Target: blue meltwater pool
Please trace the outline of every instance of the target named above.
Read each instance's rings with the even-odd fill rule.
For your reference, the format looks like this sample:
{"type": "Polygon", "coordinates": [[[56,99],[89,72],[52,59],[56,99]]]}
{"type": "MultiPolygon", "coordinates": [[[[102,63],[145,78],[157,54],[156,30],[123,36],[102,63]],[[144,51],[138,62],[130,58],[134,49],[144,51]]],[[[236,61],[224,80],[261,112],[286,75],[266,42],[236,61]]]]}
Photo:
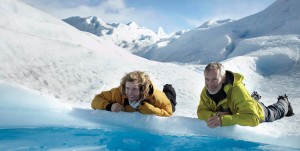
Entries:
{"type": "MultiPolygon", "coordinates": [[[[121,129],[95,129],[77,128],[55,127],[43,127],[39,128],[26,128],[4,129],[0,129],[0,150],[68,150],[140,150],[147,151],[158,150],[156,151],[164,150],[168,151],[175,150],[249,150],[269,150],[278,149],[278,146],[231,139],[227,138],[203,136],[186,136],[164,135],[157,134],[144,130],[140,130],[127,128],[121,129]]],[[[280,150],[294,150],[291,148],[280,147],[280,150]]]]}

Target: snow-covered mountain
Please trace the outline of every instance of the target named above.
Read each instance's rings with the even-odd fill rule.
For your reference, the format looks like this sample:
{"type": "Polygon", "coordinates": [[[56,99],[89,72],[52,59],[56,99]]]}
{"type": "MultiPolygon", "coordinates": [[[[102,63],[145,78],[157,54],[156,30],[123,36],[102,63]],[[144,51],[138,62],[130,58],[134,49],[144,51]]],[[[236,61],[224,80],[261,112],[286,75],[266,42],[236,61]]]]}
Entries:
{"type": "MultiPolygon", "coordinates": [[[[110,39],[100,38],[92,34],[80,31],[60,20],[15,0],[2,0],[0,4],[0,62],[0,99],[1,103],[0,112],[1,123],[0,128],[11,125],[23,127],[29,126],[48,126],[52,124],[65,125],[64,121],[79,126],[92,124],[101,125],[107,121],[112,121],[105,124],[114,124],[153,132],[158,129],[162,131],[171,132],[174,138],[181,137],[173,134],[180,128],[183,135],[189,134],[193,135],[195,131],[198,136],[208,135],[216,137],[225,137],[281,145],[285,145],[299,149],[299,143],[300,131],[298,130],[300,118],[300,94],[299,84],[300,68],[300,40],[299,31],[294,29],[299,23],[295,22],[298,12],[294,9],[300,2],[281,0],[277,1],[260,14],[268,14],[266,10],[275,7],[278,12],[271,12],[282,16],[277,19],[262,23],[263,17],[257,14],[235,22],[229,22],[223,25],[211,26],[207,28],[198,28],[188,32],[177,32],[171,41],[159,42],[160,48],[174,46],[176,42],[183,44],[184,39],[187,48],[216,48],[214,46],[222,46],[222,35],[226,37],[226,33],[231,33],[233,44],[228,55],[228,59],[222,61],[226,69],[243,74],[245,78],[245,83],[250,92],[256,89],[262,96],[262,101],[267,105],[275,102],[278,95],[287,93],[295,111],[295,116],[270,123],[263,123],[256,127],[246,127],[234,126],[226,128],[208,129],[204,122],[196,119],[196,112],[199,101],[199,95],[204,85],[203,70],[206,65],[192,64],[180,64],[164,63],[148,60],[135,55],[115,45],[110,39]],[[161,89],[164,84],[169,83],[173,85],[177,93],[177,108],[174,116],[169,118],[141,115],[137,113],[114,113],[103,111],[92,111],[90,103],[95,94],[119,85],[119,81],[124,74],[133,70],[142,70],[147,72],[157,87],[161,89]],[[56,101],[61,101],[68,104],[67,109],[59,103],[48,103],[52,101],[39,96],[44,95],[57,98],[56,101]],[[284,23],[289,24],[290,28],[284,24],[278,26],[278,20],[282,20],[283,8],[288,19],[284,23]],[[261,21],[254,24],[252,20],[247,24],[247,19],[251,18],[261,21]],[[242,34],[246,26],[250,28],[247,34],[242,34]],[[78,109],[69,109],[70,104],[81,108],[78,109]],[[281,28],[270,30],[273,25],[281,28]],[[243,26],[238,26],[237,22],[244,22],[243,26]],[[26,91],[33,88],[34,92],[26,91]],[[22,89],[18,89],[21,84],[22,89]]],[[[198,59],[204,62],[219,56],[207,49],[198,59]]],[[[187,62],[194,62],[197,58],[197,54],[186,55],[186,52],[181,52],[181,57],[185,57],[187,62]]],[[[14,146],[14,140],[4,140],[7,146],[14,146]]],[[[136,143],[134,139],[127,139],[122,142],[136,143]]],[[[27,144],[27,140],[23,138],[22,143],[27,144]]],[[[39,149],[48,149],[38,145],[39,149]]],[[[76,135],[67,138],[73,139],[76,135]]],[[[98,138],[98,143],[103,141],[98,138]]],[[[36,145],[35,141],[31,144],[36,145]]]]}
{"type": "MultiPolygon", "coordinates": [[[[217,26],[210,26],[217,23],[216,21],[212,21],[205,23],[201,26],[184,34],[178,39],[171,42],[169,44],[162,47],[158,45],[154,46],[150,49],[139,52],[138,55],[153,60],[168,62],[198,63],[205,64],[212,61],[220,61],[233,57],[232,53],[240,52],[239,48],[245,45],[248,47],[252,44],[248,41],[259,41],[266,38],[265,36],[273,36],[295,34],[300,35],[300,8],[300,1],[296,0],[278,0],[264,10],[253,15],[235,21],[225,20],[225,24],[217,24],[217,26]],[[202,28],[204,27],[210,27],[208,28],[202,28]],[[258,38],[257,40],[253,39],[258,38]]],[[[261,46],[266,47],[271,47],[268,43],[268,41],[264,41],[259,44],[261,46]]],[[[257,49],[252,49],[251,52],[258,51],[261,47],[257,47],[255,43],[252,47],[257,49]]],[[[243,51],[244,53],[238,55],[243,55],[250,52],[248,51],[243,51]]],[[[294,49],[294,47],[284,46],[290,49],[294,49]]],[[[292,39],[286,39],[286,41],[293,41],[293,37],[292,39]]],[[[278,41],[278,45],[280,45],[281,41],[278,41]]],[[[295,48],[299,50],[299,47],[295,48]]]]}
{"type": "Polygon", "coordinates": [[[85,31],[101,37],[105,39],[111,39],[116,45],[126,49],[132,52],[137,52],[142,50],[161,40],[169,37],[164,31],[162,27],[159,27],[157,32],[153,32],[153,31],[144,27],[140,27],[133,21],[127,24],[118,23],[114,23],[110,24],[103,21],[95,16],[85,17],[74,16],[62,20],[69,24],[82,31],[85,31]]]}
{"type": "MultiPolygon", "coordinates": [[[[173,84],[178,92],[178,99],[183,101],[178,103],[179,108],[176,113],[177,115],[195,116],[194,112],[198,103],[198,99],[199,92],[204,83],[202,73],[204,65],[179,65],[150,61],[134,55],[117,46],[108,39],[100,38],[92,34],[82,32],[76,29],[62,21],[22,3],[15,1],[3,0],[0,6],[0,31],[3,36],[0,37],[0,80],[20,84],[32,89],[36,89],[44,93],[52,95],[63,100],[68,100],[71,102],[90,102],[94,95],[98,92],[118,85],[120,78],[127,72],[134,70],[143,70],[149,73],[157,87],[162,87],[164,83],[169,83],[173,84]],[[184,109],[189,107],[189,111],[184,109]]],[[[264,76],[288,75],[286,80],[289,80],[288,76],[296,78],[299,74],[300,42],[299,36],[293,27],[290,31],[286,31],[295,35],[275,36],[267,36],[256,38],[250,38],[241,40],[230,55],[230,59],[224,61],[224,65],[233,71],[237,71],[245,75],[246,79],[245,83],[255,83],[249,85],[249,90],[256,90],[260,85],[260,80],[264,80],[264,76]]],[[[192,31],[185,33],[184,31],[176,33],[171,41],[163,41],[158,44],[162,47],[174,46],[174,42],[179,42],[184,37],[193,33],[192,31]]],[[[213,58],[219,56],[209,51],[203,53],[205,58],[213,58]]],[[[198,47],[199,43],[190,38],[187,46],[198,47]]],[[[229,23],[210,28],[202,31],[208,31],[226,26],[235,22],[229,22],[229,23]]],[[[206,41],[206,45],[214,45],[216,41],[206,41]]],[[[274,3],[271,8],[278,5],[276,3],[287,3],[280,0],[274,3]]],[[[289,5],[292,11],[295,5],[289,5]]],[[[210,36],[205,36],[200,39],[204,39],[210,36]]],[[[181,56],[186,56],[185,51],[181,56]]],[[[191,56],[189,63],[193,61],[191,56]]],[[[280,92],[279,90],[270,94],[280,92]]],[[[236,30],[242,30],[237,27],[236,30]]]]}
{"type": "MultiPolygon", "coordinates": [[[[197,85],[179,89],[178,96],[194,105],[195,111],[197,104],[198,92],[202,84],[198,80],[201,75],[196,72],[177,65],[150,61],[135,55],[117,46],[112,42],[89,33],[82,32],[76,29],[64,22],[22,3],[12,0],[3,0],[0,5],[0,31],[1,35],[6,35],[0,37],[0,80],[18,84],[30,88],[66,101],[75,103],[86,102],[90,109],[90,102],[98,92],[118,86],[121,78],[124,74],[136,70],[142,70],[147,72],[158,88],[162,88],[164,84],[171,83],[175,86],[183,84],[189,84],[188,79],[194,79],[197,85]],[[172,75],[183,74],[185,78],[172,75]],[[189,93],[194,95],[185,95],[189,93]]],[[[192,112],[181,110],[187,115],[193,116],[192,112]]],[[[179,106],[186,106],[187,104],[182,104],[178,103],[179,106]]],[[[179,108],[177,114],[181,114],[181,112],[179,108]]]]}

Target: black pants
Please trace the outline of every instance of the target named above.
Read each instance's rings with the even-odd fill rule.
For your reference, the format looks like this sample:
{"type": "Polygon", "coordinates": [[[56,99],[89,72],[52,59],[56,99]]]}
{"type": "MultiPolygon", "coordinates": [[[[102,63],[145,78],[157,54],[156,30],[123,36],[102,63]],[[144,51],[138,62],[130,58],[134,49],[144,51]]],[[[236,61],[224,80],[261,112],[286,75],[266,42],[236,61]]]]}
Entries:
{"type": "Polygon", "coordinates": [[[174,89],[171,84],[168,84],[164,85],[163,91],[166,95],[168,99],[169,99],[172,106],[172,110],[174,113],[176,109],[175,107],[177,103],[176,100],[176,93],[174,89]]]}
{"type": "Polygon", "coordinates": [[[262,106],[264,109],[265,114],[265,118],[264,122],[272,122],[276,120],[280,119],[286,115],[288,111],[288,105],[287,101],[281,100],[277,101],[279,102],[273,104],[266,107],[262,102],[259,102],[262,106]]]}

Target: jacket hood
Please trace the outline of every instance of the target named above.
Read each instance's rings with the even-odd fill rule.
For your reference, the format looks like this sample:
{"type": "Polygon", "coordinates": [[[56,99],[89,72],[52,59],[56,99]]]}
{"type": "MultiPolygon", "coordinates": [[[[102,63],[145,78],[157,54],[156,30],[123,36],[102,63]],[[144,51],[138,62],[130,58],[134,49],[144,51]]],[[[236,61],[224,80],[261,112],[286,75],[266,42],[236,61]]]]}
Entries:
{"type": "Polygon", "coordinates": [[[233,73],[234,75],[234,80],[233,85],[235,85],[242,82],[244,78],[244,76],[238,73],[233,73]]]}
{"type": "Polygon", "coordinates": [[[244,76],[238,73],[234,73],[230,71],[226,70],[226,79],[227,81],[223,89],[225,89],[223,90],[227,93],[229,89],[233,86],[235,86],[242,82],[244,78],[244,76]]]}

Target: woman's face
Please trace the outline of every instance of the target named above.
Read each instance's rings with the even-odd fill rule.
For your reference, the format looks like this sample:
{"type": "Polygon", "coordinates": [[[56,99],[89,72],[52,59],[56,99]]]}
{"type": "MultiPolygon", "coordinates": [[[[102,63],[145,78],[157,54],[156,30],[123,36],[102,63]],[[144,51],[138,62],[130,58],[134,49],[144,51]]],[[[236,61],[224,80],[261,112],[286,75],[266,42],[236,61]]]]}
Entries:
{"type": "Polygon", "coordinates": [[[125,85],[125,93],[129,100],[130,101],[132,102],[137,101],[140,99],[140,91],[139,86],[137,81],[129,82],[128,80],[125,85]]]}

